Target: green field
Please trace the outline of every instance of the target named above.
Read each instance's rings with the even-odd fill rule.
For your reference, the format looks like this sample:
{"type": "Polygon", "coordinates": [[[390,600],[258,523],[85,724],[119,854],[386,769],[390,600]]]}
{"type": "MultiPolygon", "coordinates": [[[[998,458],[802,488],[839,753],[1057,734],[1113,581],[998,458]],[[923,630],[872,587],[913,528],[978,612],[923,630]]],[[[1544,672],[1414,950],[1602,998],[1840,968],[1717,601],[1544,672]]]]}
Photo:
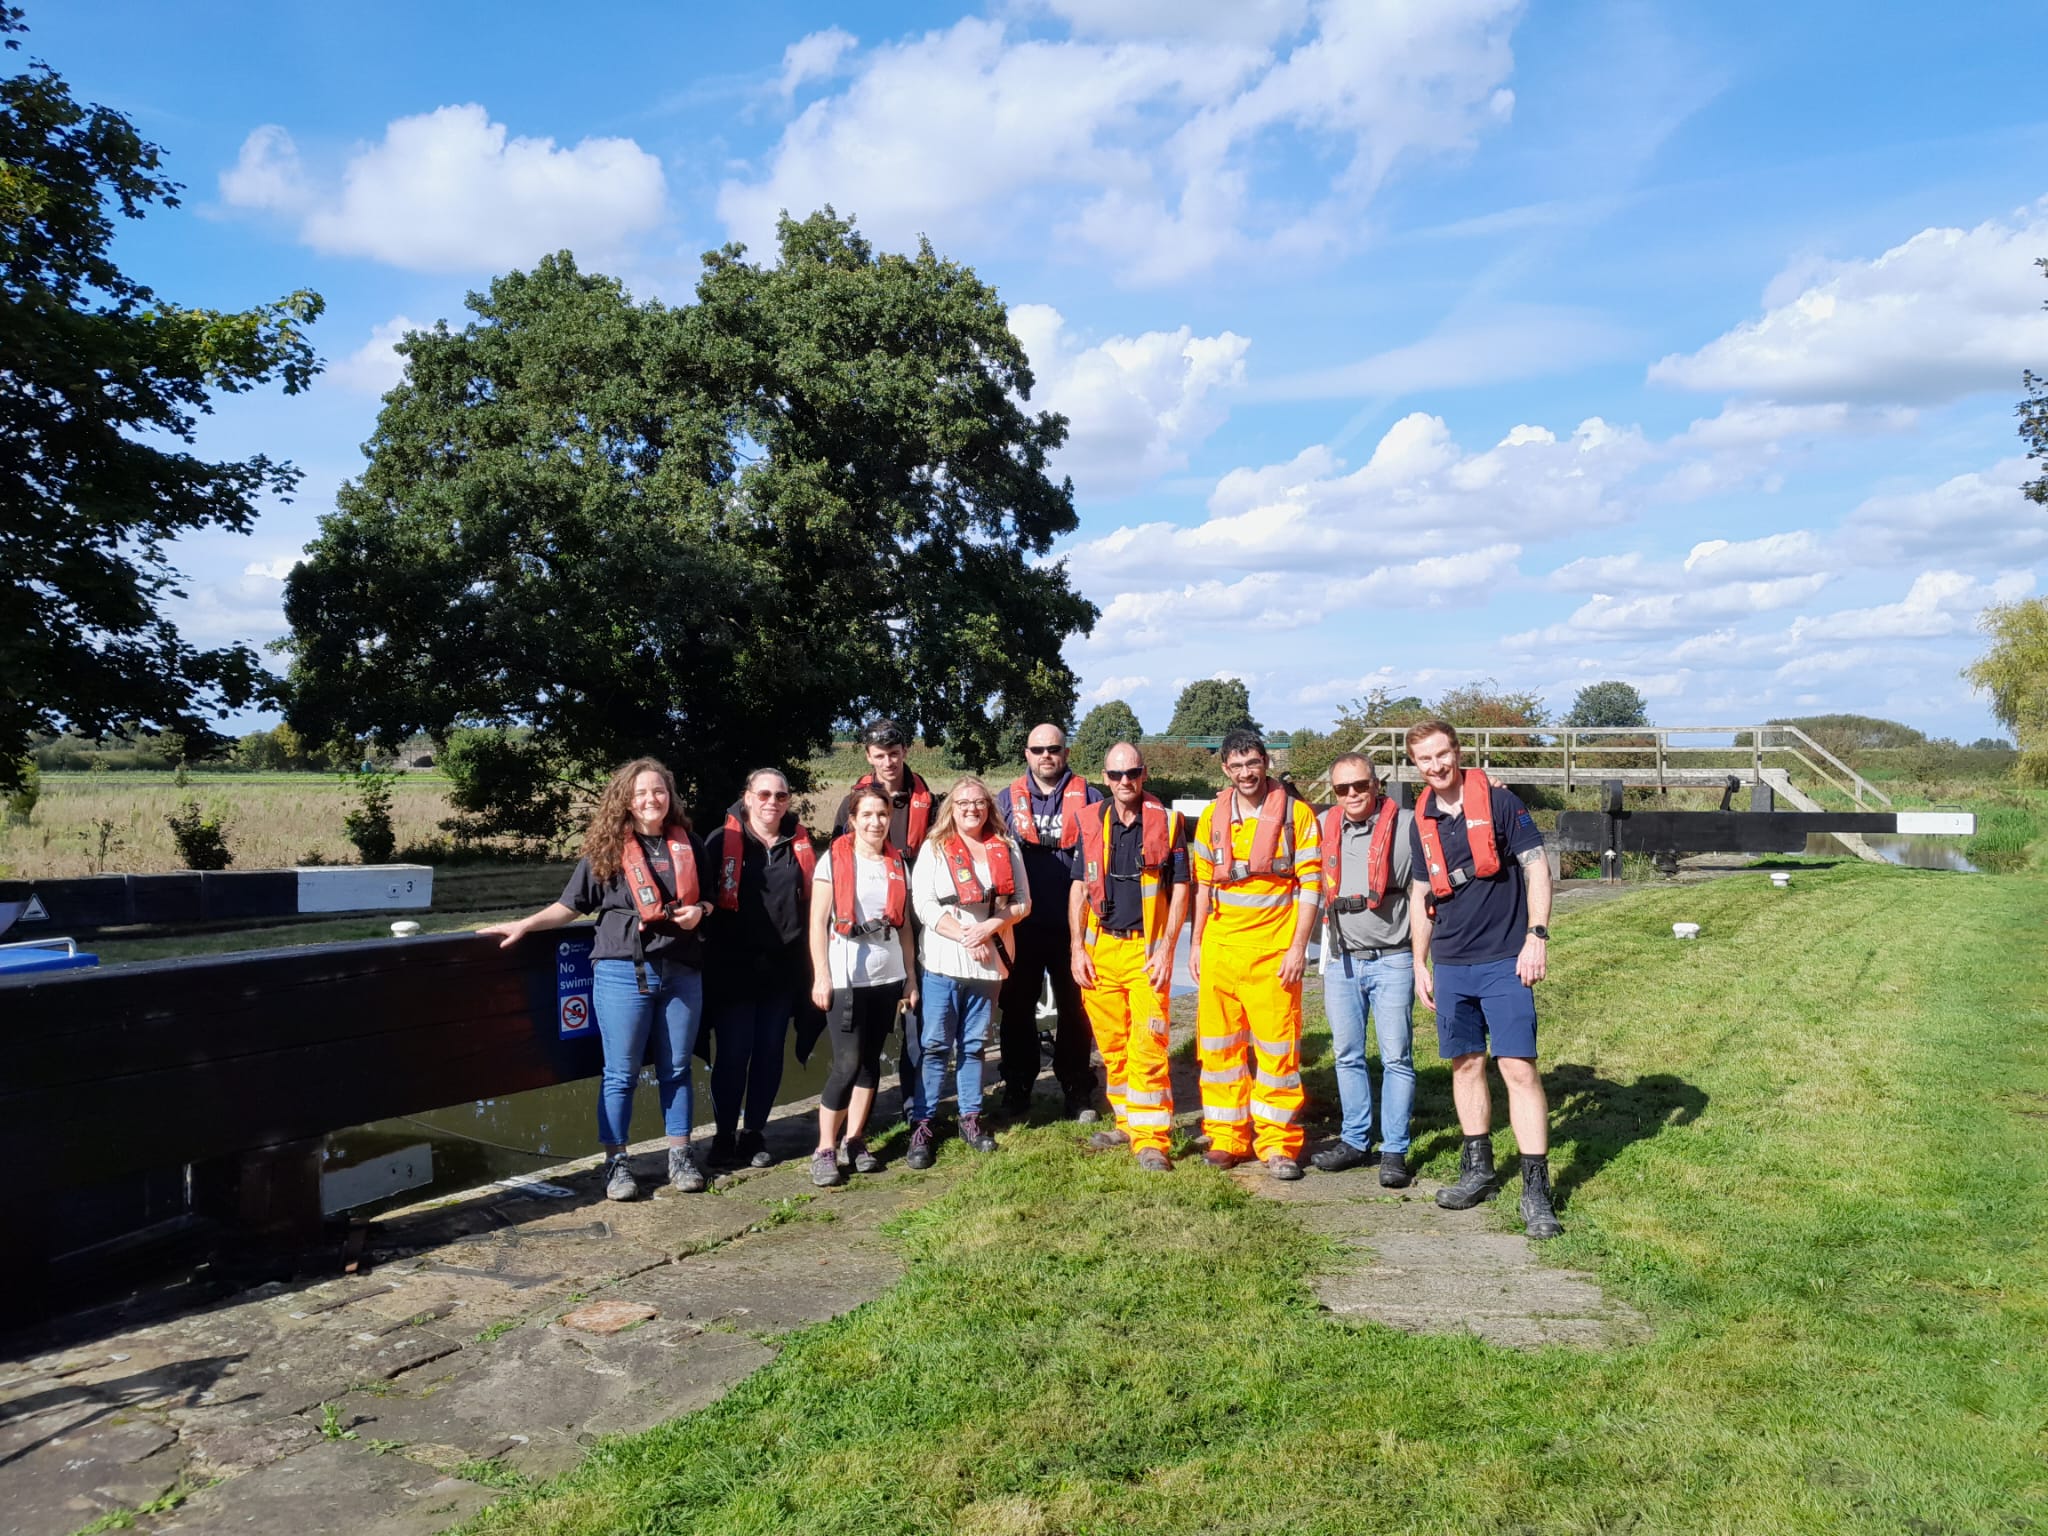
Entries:
{"type": "MultiPolygon", "coordinates": [[[[1320,1314],[1305,1282],[1332,1255],[1285,1212],[1191,1162],[1164,1178],[1076,1150],[1071,1127],[1026,1132],[899,1227],[912,1267],[898,1288],[846,1318],[808,1331],[714,1408],[602,1446],[567,1478],[486,1514],[479,1528],[496,1532],[963,1532],[1756,1531],[1984,1532],[2041,1529],[2048,1500],[2048,966],[2041,934],[2048,880],[1934,874],[1851,865],[1803,873],[1781,894],[1755,876],[1633,895],[1561,921],[1545,1001],[1545,1049],[1559,1094],[1555,1161],[1568,1232],[1544,1257],[1588,1271],[1654,1325],[1651,1342],[1613,1353],[1513,1352],[1460,1336],[1411,1336],[1320,1314]],[[1697,944],[1669,938],[1676,916],[1704,924],[1697,944]]],[[[1444,1072],[1424,1064],[1417,1150],[1440,1176],[1455,1163],[1444,1072]]],[[[1335,1103],[1318,1019],[1312,1098],[1335,1103]]],[[[1510,1231],[1512,1185],[1494,1220],[1510,1231]]]]}

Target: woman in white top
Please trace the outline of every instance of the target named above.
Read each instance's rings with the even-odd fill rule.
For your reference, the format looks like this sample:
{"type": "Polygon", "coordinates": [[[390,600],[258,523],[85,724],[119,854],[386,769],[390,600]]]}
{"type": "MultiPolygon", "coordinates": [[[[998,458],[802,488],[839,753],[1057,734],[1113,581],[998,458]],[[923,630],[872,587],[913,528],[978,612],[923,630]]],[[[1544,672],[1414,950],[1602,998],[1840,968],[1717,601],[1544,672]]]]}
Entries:
{"type": "MultiPolygon", "coordinates": [[[[1009,930],[1029,912],[1029,890],[1021,853],[995,817],[991,792],[979,778],[957,780],[937,815],[912,873],[912,899],[921,932],[923,1102],[927,1110],[938,1103],[948,1062],[958,1047],[957,1087],[961,1140],[979,1151],[994,1151],[996,1143],[981,1121],[983,1065],[997,989],[1007,973],[1013,939],[1009,930]]],[[[929,1168],[936,1154],[933,1122],[927,1117],[915,1123],[906,1164],[912,1168],[929,1168]]]]}
{"type": "Polygon", "coordinates": [[[906,863],[888,839],[891,803],[887,793],[868,783],[849,796],[850,831],[836,839],[814,872],[809,922],[814,1004],[826,1014],[834,1061],[820,1100],[820,1135],[810,1171],[814,1185],[828,1188],[842,1181],[837,1155],[841,1130],[855,1172],[877,1172],[883,1164],[865,1145],[863,1133],[879,1081],[881,1050],[900,1005],[915,1009],[918,997],[906,863]]]}

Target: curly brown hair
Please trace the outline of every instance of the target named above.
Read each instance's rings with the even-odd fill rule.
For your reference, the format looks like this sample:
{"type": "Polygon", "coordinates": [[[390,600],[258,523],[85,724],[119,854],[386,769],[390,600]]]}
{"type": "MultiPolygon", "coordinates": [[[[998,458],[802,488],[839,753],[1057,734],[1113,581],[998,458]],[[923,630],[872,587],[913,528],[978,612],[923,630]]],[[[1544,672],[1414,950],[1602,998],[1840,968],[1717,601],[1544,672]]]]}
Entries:
{"type": "Polygon", "coordinates": [[[688,833],[691,823],[680,803],[672,773],[660,760],[643,756],[626,763],[615,772],[599,798],[585,829],[581,856],[588,861],[592,876],[599,881],[610,879],[621,867],[624,840],[634,826],[631,804],[634,783],[641,772],[657,772],[667,789],[669,797],[668,823],[688,833]]]}

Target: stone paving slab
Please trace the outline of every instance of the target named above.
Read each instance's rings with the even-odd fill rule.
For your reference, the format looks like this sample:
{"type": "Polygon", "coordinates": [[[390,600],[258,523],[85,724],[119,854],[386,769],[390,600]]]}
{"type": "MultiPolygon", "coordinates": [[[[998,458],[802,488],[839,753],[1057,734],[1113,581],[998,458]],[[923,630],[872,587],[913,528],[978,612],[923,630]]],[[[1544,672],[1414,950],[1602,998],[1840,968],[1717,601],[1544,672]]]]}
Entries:
{"type": "Polygon", "coordinates": [[[1545,1262],[1527,1236],[1498,1230],[1494,1202],[1516,1199],[1520,1184],[1510,1179],[1507,1192],[1467,1211],[1447,1211],[1434,1202],[1439,1182],[1422,1178],[1402,1191],[1380,1187],[1375,1166],[1333,1175],[1313,1173],[1294,1183],[1278,1183],[1251,1166],[1230,1175],[1256,1195],[1285,1205],[1304,1228],[1342,1243],[1351,1257],[1313,1283],[1323,1307],[1338,1316],[1376,1322],[1412,1333],[1469,1332],[1491,1343],[1525,1350],[1554,1345],[1608,1349],[1644,1340],[1651,1333],[1645,1318],[1624,1303],[1608,1298],[1591,1276],[1545,1262]]]}
{"type": "Polygon", "coordinates": [[[180,1536],[244,1536],[251,1532],[291,1532],[295,1536],[431,1536],[471,1516],[497,1496],[495,1490],[452,1477],[399,1455],[382,1455],[354,1442],[324,1441],[314,1447],[252,1473],[203,1490],[170,1514],[156,1518],[150,1529],[180,1536]]]}

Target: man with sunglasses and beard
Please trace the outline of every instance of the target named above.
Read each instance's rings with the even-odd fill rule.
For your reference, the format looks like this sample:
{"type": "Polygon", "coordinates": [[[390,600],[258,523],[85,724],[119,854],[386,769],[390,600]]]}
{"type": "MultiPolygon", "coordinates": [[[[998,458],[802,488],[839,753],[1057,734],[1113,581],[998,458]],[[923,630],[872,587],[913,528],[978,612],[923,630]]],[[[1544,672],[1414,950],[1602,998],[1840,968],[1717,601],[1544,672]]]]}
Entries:
{"type": "Polygon", "coordinates": [[[1027,1115],[1040,1066],[1036,1004],[1049,977],[1057,1017],[1053,1069],[1063,1093],[1063,1114],[1086,1123],[1097,1119],[1091,1030],[1071,964],[1070,893],[1078,876],[1081,812],[1102,802],[1102,793],[1069,769],[1067,739],[1059,725],[1041,722],[1027,734],[1026,773],[997,795],[997,813],[1018,844],[1029,880],[1031,911],[1015,929],[1016,955],[999,999],[1004,1111],[1013,1116],[1027,1115]]]}
{"type": "Polygon", "coordinates": [[[1326,922],[1321,962],[1325,1008],[1331,1031],[1342,1116],[1339,1140],[1310,1159],[1321,1172],[1342,1172],[1370,1162],[1376,1108],[1365,1046],[1368,1016],[1377,1035],[1381,1067],[1379,1183],[1386,1188],[1404,1188],[1413,1181],[1407,1162],[1410,1114],[1415,1088],[1412,1043],[1414,969],[1408,914],[1413,817],[1385,795],[1372,762],[1356,753],[1338,757],[1329,770],[1333,804],[1321,823],[1326,922]]]}

